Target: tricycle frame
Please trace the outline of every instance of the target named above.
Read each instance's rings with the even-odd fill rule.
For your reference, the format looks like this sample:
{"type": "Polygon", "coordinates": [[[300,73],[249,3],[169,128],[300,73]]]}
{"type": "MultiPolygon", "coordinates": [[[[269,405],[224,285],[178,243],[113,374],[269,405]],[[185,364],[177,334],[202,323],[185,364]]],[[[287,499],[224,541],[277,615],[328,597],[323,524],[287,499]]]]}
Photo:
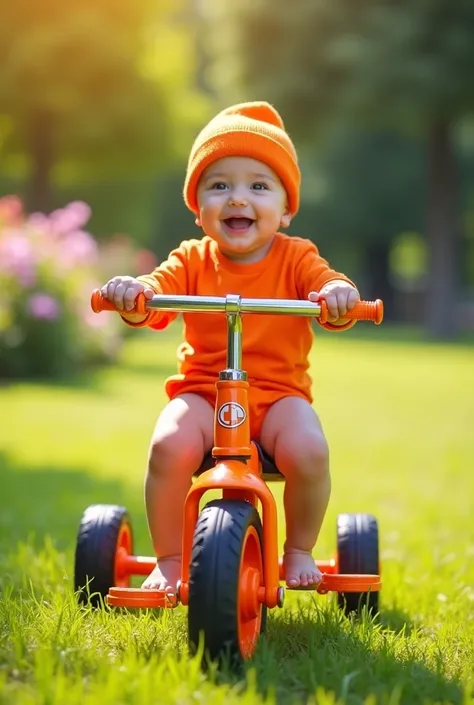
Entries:
{"type": "MultiPolygon", "coordinates": [[[[225,313],[227,320],[227,367],[219,373],[214,419],[214,444],[212,452],[216,464],[196,478],[185,500],[183,528],[181,576],[176,592],[127,588],[125,584],[130,575],[148,575],[156,563],[156,559],[130,555],[125,541],[117,547],[116,564],[116,585],[110,589],[107,601],[110,605],[128,607],[173,607],[180,603],[188,605],[190,564],[194,530],[199,516],[199,504],[203,495],[209,490],[222,490],[223,499],[243,500],[257,507],[260,501],[262,512],[263,542],[263,575],[258,577],[257,601],[271,608],[284,605],[284,589],[280,584],[284,577],[283,565],[278,556],[278,520],[275,500],[262,475],[262,466],[257,447],[250,437],[248,414],[248,389],[247,374],[242,368],[242,313],[256,313],[312,316],[325,323],[328,316],[324,300],[317,303],[306,301],[270,299],[242,299],[239,295],[229,294],[225,297],[155,295],[149,302],[139,294],[134,312],[145,314],[150,308],[166,311],[225,313]]],[[[381,586],[380,575],[339,575],[337,557],[327,561],[314,561],[323,574],[322,582],[315,588],[320,594],[330,591],[349,592],[379,591],[381,586]]],[[[372,320],[379,325],[383,317],[383,306],[381,301],[359,303],[348,315],[359,320],[372,320]]],[[[94,311],[117,310],[97,289],[93,294],[91,304],[94,311]]],[[[254,589],[256,583],[246,576],[239,590],[254,589]]]]}

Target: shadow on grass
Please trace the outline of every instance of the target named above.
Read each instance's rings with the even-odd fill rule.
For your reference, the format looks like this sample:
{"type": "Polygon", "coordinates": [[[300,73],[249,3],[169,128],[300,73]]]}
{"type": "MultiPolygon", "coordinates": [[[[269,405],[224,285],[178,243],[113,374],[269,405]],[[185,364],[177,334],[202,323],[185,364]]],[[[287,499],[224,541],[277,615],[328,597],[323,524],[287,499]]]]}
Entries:
{"type": "MultiPolygon", "coordinates": [[[[334,691],[341,702],[362,705],[369,694],[375,695],[377,703],[394,702],[409,705],[431,702],[464,703],[462,684],[444,674],[444,666],[439,658],[428,661],[426,657],[427,644],[408,633],[391,632],[366,618],[360,622],[347,620],[336,607],[335,601],[323,606],[319,597],[297,612],[286,613],[282,612],[269,619],[267,634],[262,640],[255,657],[244,669],[255,669],[259,693],[275,692],[280,705],[303,702],[319,688],[334,691]]],[[[221,677],[228,682],[235,682],[236,678],[229,671],[221,677]]]]}
{"type": "Polygon", "coordinates": [[[46,466],[32,469],[15,464],[7,455],[0,453],[0,474],[2,486],[0,497],[0,551],[4,552],[18,542],[31,541],[36,545],[42,545],[47,536],[51,538],[58,549],[68,551],[75,548],[76,535],[81,517],[87,506],[98,503],[123,505],[127,508],[131,516],[137,545],[141,544],[143,550],[150,550],[142,495],[141,490],[133,492],[129,486],[117,480],[93,476],[88,470],[72,469],[57,470],[46,466]]]}
{"type": "Polygon", "coordinates": [[[151,362],[138,361],[136,362],[132,359],[126,359],[115,364],[107,364],[89,371],[85,371],[79,374],[56,379],[47,378],[9,379],[0,378],[0,388],[8,388],[26,386],[30,388],[85,390],[102,394],[107,380],[107,375],[123,374],[127,376],[137,375],[152,376],[156,379],[156,384],[162,387],[164,378],[177,373],[177,363],[170,363],[169,359],[160,361],[159,359],[151,362]]]}
{"type": "Polygon", "coordinates": [[[383,629],[396,634],[403,634],[407,636],[411,635],[418,627],[408,613],[398,608],[387,608],[382,610],[379,616],[379,623],[383,629]]]}
{"type": "Polygon", "coordinates": [[[110,368],[106,366],[92,371],[86,371],[76,375],[69,375],[63,378],[37,377],[20,378],[22,377],[0,378],[0,389],[20,388],[23,386],[30,388],[67,389],[82,389],[100,392],[100,379],[103,371],[110,368]]]}
{"type": "Polygon", "coordinates": [[[123,375],[127,377],[135,375],[151,375],[156,379],[158,384],[162,385],[165,378],[177,372],[176,350],[180,340],[180,333],[174,329],[164,334],[147,333],[141,335],[127,336],[115,362],[106,362],[67,376],[58,378],[43,377],[21,378],[0,378],[0,389],[25,386],[36,388],[68,389],[94,391],[101,393],[109,378],[118,375],[123,375]]]}

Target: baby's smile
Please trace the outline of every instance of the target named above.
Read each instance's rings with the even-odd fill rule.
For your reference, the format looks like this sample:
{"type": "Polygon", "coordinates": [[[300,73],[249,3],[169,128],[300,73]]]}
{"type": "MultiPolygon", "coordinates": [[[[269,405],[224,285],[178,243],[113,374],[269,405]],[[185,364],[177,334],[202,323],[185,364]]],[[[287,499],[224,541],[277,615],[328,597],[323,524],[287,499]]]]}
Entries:
{"type": "Polygon", "coordinates": [[[233,217],[226,218],[222,221],[227,231],[233,234],[245,234],[249,231],[255,220],[251,218],[243,216],[231,216],[233,217]]]}

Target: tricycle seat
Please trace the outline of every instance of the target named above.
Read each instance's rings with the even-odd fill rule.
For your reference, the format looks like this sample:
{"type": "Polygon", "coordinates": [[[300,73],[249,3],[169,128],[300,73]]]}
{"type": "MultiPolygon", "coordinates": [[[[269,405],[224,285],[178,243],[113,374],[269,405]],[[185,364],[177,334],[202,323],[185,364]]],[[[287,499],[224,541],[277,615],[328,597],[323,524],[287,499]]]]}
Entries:
{"type": "MultiPolygon", "coordinates": [[[[262,477],[264,481],[281,481],[285,479],[277,467],[272,457],[269,456],[264,450],[259,443],[254,441],[256,447],[258,451],[262,465],[262,477]]],[[[200,475],[205,471],[212,468],[215,465],[216,461],[212,456],[212,452],[210,450],[205,456],[201,465],[195,475],[196,477],[200,475]]]]}

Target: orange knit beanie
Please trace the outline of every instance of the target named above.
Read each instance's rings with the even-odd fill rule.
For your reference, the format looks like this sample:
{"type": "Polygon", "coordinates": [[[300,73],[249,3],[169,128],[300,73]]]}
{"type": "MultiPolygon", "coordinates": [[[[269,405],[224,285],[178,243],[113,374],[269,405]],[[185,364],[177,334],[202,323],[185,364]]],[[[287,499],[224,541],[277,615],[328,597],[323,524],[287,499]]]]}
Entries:
{"type": "Polygon", "coordinates": [[[298,210],[301,175],[298,165],[296,150],[284,127],[283,121],[277,111],[267,102],[250,102],[232,106],[222,111],[209,122],[200,133],[193,144],[189,158],[184,188],[184,201],[191,211],[198,214],[197,187],[201,174],[211,163],[221,158],[231,156],[243,156],[253,158],[263,162],[273,169],[280,179],[287,193],[289,211],[294,216],[298,210]]]}

